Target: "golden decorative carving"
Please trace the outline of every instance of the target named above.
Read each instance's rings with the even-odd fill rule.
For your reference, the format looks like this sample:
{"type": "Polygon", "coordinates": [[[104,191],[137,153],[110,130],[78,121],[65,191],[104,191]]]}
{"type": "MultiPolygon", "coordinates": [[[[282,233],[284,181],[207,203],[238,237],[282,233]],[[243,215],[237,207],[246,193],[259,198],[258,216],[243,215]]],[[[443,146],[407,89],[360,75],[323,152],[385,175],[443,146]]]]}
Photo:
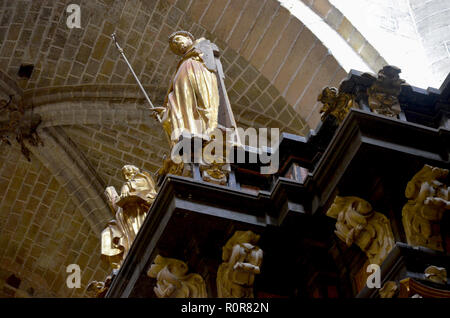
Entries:
{"type": "Polygon", "coordinates": [[[154,262],[151,266],[147,273],[149,277],[157,279],[156,287],[154,287],[154,292],[158,298],[207,298],[205,281],[203,279],[200,275],[193,273],[187,275],[188,267],[186,263],[176,259],[171,258],[167,258],[157,255],[154,262]]]}
{"type": "Polygon", "coordinates": [[[256,245],[259,240],[260,236],[250,231],[236,231],[223,248],[222,258],[224,262],[219,266],[217,277],[217,287],[218,297],[223,298],[253,298],[253,286],[255,274],[259,274],[263,256],[263,251],[256,245]]]}
{"type": "Polygon", "coordinates": [[[400,69],[394,66],[388,65],[379,70],[377,78],[367,72],[364,75],[375,80],[371,86],[367,90],[369,106],[372,111],[378,114],[381,114],[390,117],[396,117],[401,111],[400,105],[398,99],[398,97],[401,91],[401,86],[405,81],[399,77],[400,69]]]}
{"type": "Polygon", "coordinates": [[[437,267],[432,265],[432,266],[427,267],[424,272],[427,279],[436,283],[445,284],[447,283],[447,272],[445,268],[441,267],[437,267]]]}
{"type": "Polygon", "coordinates": [[[325,87],[317,98],[323,105],[320,111],[322,122],[329,115],[336,117],[339,122],[342,122],[350,110],[355,105],[354,96],[348,93],[338,92],[338,89],[334,87],[325,87]]]}
{"type": "Polygon", "coordinates": [[[216,129],[213,134],[209,136],[210,140],[204,142],[202,151],[203,155],[200,161],[199,168],[202,175],[202,179],[205,181],[217,184],[225,185],[227,182],[229,173],[231,170],[230,164],[226,162],[227,156],[227,152],[233,144],[233,141],[227,139],[226,129],[216,129]],[[221,150],[221,154],[217,153],[221,150]]]}
{"type": "Polygon", "coordinates": [[[393,247],[395,243],[390,223],[388,218],[382,214],[373,210],[371,205],[366,201],[360,198],[351,196],[347,197],[336,196],[335,200],[327,212],[327,216],[337,219],[335,232],[337,236],[349,246],[354,243],[360,247],[366,254],[371,263],[380,265],[386,257],[393,247]]]}
{"type": "Polygon", "coordinates": [[[425,165],[408,183],[405,191],[405,195],[409,200],[402,209],[402,220],[408,244],[418,246],[422,246],[441,251],[443,250],[439,223],[445,211],[450,209],[450,188],[443,183],[448,174],[449,170],[425,165]]]}
{"type": "Polygon", "coordinates": [[[152,177],[147,173],[132,165],[125,165],[122,170],[125,181],[122,187],[120,197],[117,193],[114,187],[107,187],[105,191],[110,207],[115,214],[115,220],[110,221],[102,233],[102,257],[108,259],[113,269],[119,268],[140,228],[145,219],[147,213],[157,194],[155,184],[152,177]]]}
{"type": "Polygon", "coordinates": [[[163,160],[163,164],[158,171],[158,175],[174,174],[175,175],[183,175],[187,174],[186,171],[187,170],[183,162],[177,163],[176,163],[170,158],[164,158],[163,160]]]}
{"type": "Polygon", "coordinates": [[[229,164],[225,163],[220,163],[214,162],[210,164],[200,164],[200,170],[202,173],[202,179],[205,181],[222,185],[226,185],[229,172],[231,171],[231,168],[229,164]]]}
{"type": "Polygon", "coordinates": [[[379,291],[380,298],[393,298],[397,293],[399,289],[398,283],[394,281],[387,281],[379,291]]]}

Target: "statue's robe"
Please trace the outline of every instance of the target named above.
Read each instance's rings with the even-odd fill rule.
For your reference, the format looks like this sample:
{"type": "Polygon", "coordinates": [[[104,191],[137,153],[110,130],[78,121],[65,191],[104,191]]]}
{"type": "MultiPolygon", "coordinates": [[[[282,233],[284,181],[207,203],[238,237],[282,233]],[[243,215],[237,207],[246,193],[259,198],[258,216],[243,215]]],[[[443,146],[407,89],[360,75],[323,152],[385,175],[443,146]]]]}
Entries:
{"type": "Polygon", "coordinates": [[[217,127],[218,123],[218,111],[220,99],[216,73],[212,69],[208,69],[203,58],[200,42],[205,39],[199,39],[188,52],[187,51],[178,65],[166,98],[165,103],[167,110],[164,114],[162,120],[163,126],[170,140],[171,146],[175,144],[180,136],[185,131],[194,135],[207,135],[217,127]]]}

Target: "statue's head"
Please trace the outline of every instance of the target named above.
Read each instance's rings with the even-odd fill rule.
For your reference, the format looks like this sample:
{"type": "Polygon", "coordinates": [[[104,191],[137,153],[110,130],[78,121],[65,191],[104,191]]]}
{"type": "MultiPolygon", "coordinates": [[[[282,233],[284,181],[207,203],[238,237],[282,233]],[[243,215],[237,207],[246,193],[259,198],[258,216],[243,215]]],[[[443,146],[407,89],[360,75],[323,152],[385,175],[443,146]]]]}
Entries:
{"type": "Polygon", "coordinates": [[[125,180],[130,180],[134,179],[135,175],[140,172],[139,168],[133,165],[124,165],[122,169],[123,177],[124,175],[125,180]]]}
{"type": "Polygon", "coordinates": [[[172,33],[169,37],[169,44],[172,51],[176,54],[182,56],[191,48],[195,40],[195,39],[192,34],[186,31],[179,31],[172,33]]]}

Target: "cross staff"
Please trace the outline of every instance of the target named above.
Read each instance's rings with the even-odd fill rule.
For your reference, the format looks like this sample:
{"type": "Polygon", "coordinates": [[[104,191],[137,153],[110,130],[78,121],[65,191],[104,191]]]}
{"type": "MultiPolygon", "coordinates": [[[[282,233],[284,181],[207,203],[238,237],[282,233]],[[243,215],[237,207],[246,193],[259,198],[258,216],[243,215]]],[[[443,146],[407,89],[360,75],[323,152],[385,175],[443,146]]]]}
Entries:
{"type": "MultiPolygon", "coordinates": [[[[146,92],[137,76],[127,58],[125,55],[123,50],[117,42],[115,32],[111,35],[111,36],[118,50],[124,59],[136,81],[144,95],[150,106],[150,111],[155,112],[159,109],[154,106],[146,92]]],[[[161,121],[159,114],[156,114],[156,118],[160,123],[161,121]]]]}

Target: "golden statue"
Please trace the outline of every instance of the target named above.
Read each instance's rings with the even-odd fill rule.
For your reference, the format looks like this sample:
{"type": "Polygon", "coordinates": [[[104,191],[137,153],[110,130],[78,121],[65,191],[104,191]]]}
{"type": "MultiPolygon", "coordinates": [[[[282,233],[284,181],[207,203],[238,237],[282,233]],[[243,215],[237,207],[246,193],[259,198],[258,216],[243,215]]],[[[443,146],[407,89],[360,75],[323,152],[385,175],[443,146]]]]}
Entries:
{"type": "Polygon", "coordinates": [[[105,282],[91,281],[88,285],[86,290],[89,295],[101,298],[105,296],[110,286],[113,279],[126,256],[138,232],[144,221],[150,207],[157,195],[155,183],[150,175],[133,165],[125,165],[122,169],[123,176],[126,181],[121,188],[121,193],[119,197],[116,190],[113,186],[106,187],[105,192],[109,205],[116,218],[110,221],[101,234],[101,257],[110,264],[113,273],[107,277],[105,282]]]}
{"type": "Polygon", "coordinates": [[[367,77],[374,80],[373,84],[367,90],[369,107],[373,112],[390,117],[396,117],[401,111],[400,105],[398,99],[400,93],[402,84],[406,82],[399,77],[400,69],[394,66],[388,65],[382,68],[378,73],[378,78],[368,73],[364,73],[363,76],[367,77]]]}
{"type": "Polygon", "coordinates": [[[320,111],[321,115],[321,120],[324,121],[327,116],[330,115],[334,116],[339,122],[343,121],[350,110],[356,103],[352,94],[339,92],[337,88],[333,87],[325,87],[319,95],[317,99],[318,101],[322,102],[323,105],[320,111]]]}
{"type": "Polygon", "coordinates": [[[147,273],[149,277],[157,279],[156,287],[154,287],[154,292],[158,298],[206,298],[207,296],[205,283],[203,279],[200,275],[193,273],[187,275],[188,267],[186,263],[176,259],[171,258],[167,258],[157,255],[154,262],[151,266],[147,273]]]}
{"type": "Polygon", "coordinates": [[[169,43],[171,50],[182,58],[177,67],[164,102],[164,107],[157,107],[156,110],[162,118],[163,127],[169,138],[172,147],[178,140],[183,131],[187,131],[191,134],[200,136],[209,134],[217,127],[218,123],[219,94],[218,81],[216,73],[213,53],[205,49],[207,45],[211,46],[214,45],[204,38],[196,40],[188,31],[179,31],[172,34],[169,38],[169,43]]]}
{"type": "Polygon", "coordinates": [[[263,254],[262,250],[256,245],[259,240],[260,236],[250,231],[236,231],[223,248],[222,258],[224,262],[219,266],[217,277],[217,290],[219,298],[253,298],[253,286],[255,275],[260,273],[260,267],[262,262],[263,254]]]}
{"type": "Polygon", "coordinates": [[[402,209],[402,221],[408,244],[422,246],[441,251],[443,250],[439,223],[441,220],[445,211],[450,209],[450,187],[443,183],[449,172],[448,170],[426,165],[408,182],[405,192],[405,195],[409,200],[402,209]]]}
{"type": "Polygon", "coordinates": [[[366,254],[371,264],[381,265],[383,261],[392,249],[395,243],[390,223],[387,217],[380,213],[373,210],[371,205],[366,201],[360,198],[351,196],[347,197],[342,197],[336,196],[335,200],[325,215],[337,219],[335,234],[349,246],[354,243],[360,247],[366,254]]]}
{"type": "Polygon", "coordinates": [[[125,181],[122,187],[120,197],[116,192],[115,188],[111,186],[106,188],[105,192],[110,206],[115,216],[115,220],[110,221],[102,233],[102,257],[108,259],[113,269],[119,269],[120,266],[145,219],[147,213],[157,194],[155,184],[151,176],[146,172],[141,172],[136,166],[130,165],[125,165],[122,170],[125,181]]]}

